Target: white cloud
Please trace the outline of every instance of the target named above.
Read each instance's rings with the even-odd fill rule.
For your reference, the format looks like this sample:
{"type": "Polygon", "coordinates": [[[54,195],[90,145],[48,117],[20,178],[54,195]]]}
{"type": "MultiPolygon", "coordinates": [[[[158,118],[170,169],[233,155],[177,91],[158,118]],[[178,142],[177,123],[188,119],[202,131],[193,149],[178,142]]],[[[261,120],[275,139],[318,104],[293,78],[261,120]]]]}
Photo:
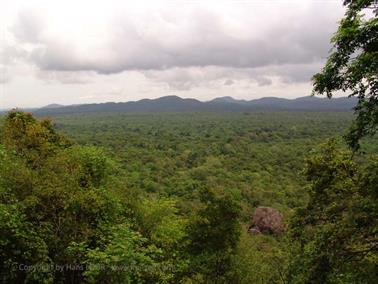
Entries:
{"type": "Polygon", "coordinates": [[[85,29],[78,35],[76,30],[67,29],[65,34],[58,33],[63,29],[43,19],[40,13],[29,10],[20,12],[15,23],[10,29],[20,45],[27,44],[32,47],[28,55],[29,60],[43,70],[64,71],[93,71],[106,74],[117,73],[127,70],[160,70],[177,67],[208,66],[217,66],[239,68],[250,68],[271,65],[312,63],[324,57],[329,48],[328,42],[338,14],[323,8],[315,3],[309,3],[303,9],[282,9],[279,15],[285,21],[270,18],[277,14],[275,8],[271,11],[259,6],[246,7],[239,5],[232,8],[232,13],[198,6],[166,8],[151,10],[133,11],[125,10],[107,21],[100,30],[85,29]]]}
{"type": "Polygon", "coordinates": [[[0,84],[4,84],[9,82],[10,80],[10,75],[7,67],[3,65],[0,65],[0,84]]]}

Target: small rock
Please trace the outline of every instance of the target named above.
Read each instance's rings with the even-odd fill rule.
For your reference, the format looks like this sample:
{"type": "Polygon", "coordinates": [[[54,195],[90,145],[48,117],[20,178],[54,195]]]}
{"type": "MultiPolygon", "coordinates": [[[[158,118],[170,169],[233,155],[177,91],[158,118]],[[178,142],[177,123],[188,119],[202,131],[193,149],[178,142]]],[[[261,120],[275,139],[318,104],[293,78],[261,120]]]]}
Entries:
{"type": "Polygon", "coordinates": [[[258,229],[254,227],[250,227],[252,228],[249,228],[248,232],[253,235],[256,235],[261,233],[262,232],[258,229]]]}

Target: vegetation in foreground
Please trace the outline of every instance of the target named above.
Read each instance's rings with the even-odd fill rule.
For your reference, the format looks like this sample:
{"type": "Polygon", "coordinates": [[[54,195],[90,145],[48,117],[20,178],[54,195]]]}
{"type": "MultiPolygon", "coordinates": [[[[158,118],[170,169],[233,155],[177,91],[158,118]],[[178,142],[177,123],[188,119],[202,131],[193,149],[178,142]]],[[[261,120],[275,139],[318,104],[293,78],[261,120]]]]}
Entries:
{"type": "MultiPolygon", "coordinates": [[[[324,254],[334,251],[327,247],[333,228],[342,226],[345,230],[334,236],[335,242],[347,234],[351,238],[332,255],[334,260],[348,263],[349,255],[344,256],[346,248],[353,248],[352,254],[369,249],[363,246],[366,229],[361,236],[355,230],[356,222],[367,222],[362,209],[371,210],[375,205],[373,196],[363,194],[361,184],[375,186],[374,180],[367,179],[377,167],[365,165],[364,159],[346,164],[347,149],[332,142],[307,161],[306,177],[312,185],[309,196],[304,189],[307,183],[301,173],[305,156],[322,140],[344,130],[352,117],[350,113],[206,113],[121,115],[97,114],[55,118],[57,123],[54,127],[49,120],[38,120],[29,114],[13,111],[3,119],[1,134],[0,194],[1,200],[1,274],[3,282],[52,283],[76,283],[80,282],[103,283],[284,283],[288,281],[300,283],[320,274],[314,269],[323,267],[340,267],[339,263],[325,264],[318,259],[318,252],[309,249],[324,249],[324,254]],[[301,219],[298,214],[287,233],[280,235],[261,234],[252,236],[247,231],[251,215],[256,207],[263,205],[278,208],[289,221],[294,208],[306,205],[309,198],[315,207],[310,211],[315,220],[301,219]],[[319,186],[341,188],[328,204],[320,202],[315,194],[319,186]],[[349,181],[354,186],[345,192],[341,190],[349,167],[353,167],[353,175],[349,181]],[[321,212],[329,214],[328,232],[316,216],[321,212]],[[333,180],[326,180],[318,186],[318,177],[338,169],[333,180]],[[308,269],[302,260],[302,247],[307,247],[308,269]],[[343,194],[348,194],[338,209],[332,207],[338,198],[344,198],[343,194]],[[350,217],[342,214],[347,206],[353,206],[350,217]],[[319,230],[319,238],[313,239],[314,230],[319,230]],[[350,204],[350,200],[360,200],[360,205],[350,204]]],[[[375,259],[368,252],[359,266],[363,271],[353,271],[342,265],[349,272],[330,270],[330,275],[339,281],[374,278],[375,259]]],[[[367,152],[376,154],[378,145],[371,139],[362,144],[367,152]]],[[[369,223],[370,237],[374,237],[374,219],[369,223]]],[[[354,268],[356,259],[350,261],[354,268]]]]}

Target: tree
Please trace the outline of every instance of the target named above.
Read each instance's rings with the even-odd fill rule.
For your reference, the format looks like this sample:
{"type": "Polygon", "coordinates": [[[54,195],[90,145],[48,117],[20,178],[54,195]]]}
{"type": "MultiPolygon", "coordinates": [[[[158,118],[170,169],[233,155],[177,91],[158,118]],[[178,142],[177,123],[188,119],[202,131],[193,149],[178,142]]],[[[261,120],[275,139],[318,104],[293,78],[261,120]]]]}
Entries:
{"type": "Polygon", "coordinates": [[[314,86],[314,93],[326,94],[328,98],[332,98],[334,91],[350,92],[350,96],[358,97],[358,103],[355,109],[356,115],[356,119],[352,125],[349,132],[346,137],[348,143],[353,150],[359,150],[359,140],[365,136],[376,132],[378,128],[378,16],[363,16],[362,13],[376,1],[370,0],[347,0],[343,3],[348,7],[345,16],[341,21],[338,30],[331,40],[333,47],[327,61],[325,66],[321,72],[313,76],[314,86]]]}
{"type": "Polygon", "coordinates": [[[156,283],[159,279],[158,277],[161,267],[153,260],[159,256],[161,252],[154,246],[146,246],[147,240],[139,234],[131,229],[126,223],[108,228],[108,232],[98,247],[86,251],[87,256],[86,263],[86,270],[84,273],[86,277],[86,282],[93,283],[156,283]]]}
{"type": "Polygon", "coordinates": [[[48,253],[48,249],[45,241],[41,238],[27,219],[21,212],[17,205],[11,204],[0,204],[0,283],[53,283],[53,275],[52,271],[48,269],[44,270],[42,267],[49,268],[52,263],[48,253]]]}
{"type": "Polygon", "coordinates": [[[54,129],[50,120],[46,119],[39,121],[33,117],[31,113],[25,113],[17,110],[15,111],[9,112],[5,119],[2,129],[0,138],[0,142],[9,149],[15,151],[17,155],[25,159],[31,167],[36,167],[43,162],[44,159],[54,154],[59,149],[65,148],[73,144],[72,142],[57,133],[54,129]]]}
{"type": "Polygon", "coordinates": [[[230,270],[231,266],[231,257],[235,252],[237,244],[239,240],[241,229],[239,221],[240,213],[240,206],[230,194],[220,194],[210,190],[203,189],[200,193],[200,199],[203,206],[192,219],[188,226],[189,252],[192,256],[192,273],[197,274],[197,282],[214,283],[227,283],[227,274],[230,270]]]}
{"type": "Polygon", "coordinates": [[[310,183],[309,190],[310,198],[307,206],[298,210],[291,221],[289,233],[292,244],[292,258],[288,276],[289,283],[378,283],[378,278],[377,272],[378,264],[378,193],[376,184],[378,180],[378,161],[377,157],[371,159],[367,165],[361,165],[354,162],[350,159],[351,152],[341,150],[335,141],[331,141],[324,145],[307,160],[305,174],[310,183]]]}
{"type": "Polygon", "coordinates": [[[113,225],[123,222],[122,209],[112,174],[114,166],[104,152],[96,148],[75,145],[55,132],[48,120],[39,121],[28,113],[13,111],[6,115],[2,131],[0,150],[0,209],[1,213],[0,228],[0,265],[1,277],[6,282],[23,282],[46,283],[72,281],[79,282],[83,280],[83,270],[73,269],[54,270],[55,265],[78,265],[84,261],[80,251],[76,253],[70,248],[76,243],[84,244],[88,249],[94,249],[99,245],[98,240],[102,238],[103,228],[107,223],[113,225]],[[21,270],[23,266],[33,268],[21,270]]]}
{"type": "MultiPolygon", "coordinates": [[[[378,283],[377,269],[378,265],[378,231],[377,157],[361,157],[358,162],[352,159],[353,155],[350,151],[340,150],[340,145],[331,140],[318,151],[311,154],[306,162],[305,175],[309,184],[309,200],[307,205],[297,210],[291,221],[289,234],[292,245],[292,256],[288,274],[289,283],[378,283]]],[[[350,96],[359,98],[355,109],[356,117],[346,137],[346,141],[353,152],[359,149],[361,138],[368,135],[374,135],[378,128],[378,17],[374,16],[365,16],[361,13],[373,4],[373,0],[347,0],[343,2],[347,7],[345,16],[341,21],[337,32],[332,39],[333,47],[323,70],[314,76],[314,93],[325,94],[330,99],[336,91],[350,92],[350,96]]]]}
{"type": "Polygon", "coordinates": [[[107,154],[105,150],[92,146],[81,146],[69,141],[54,130],[49,120],[38,120],[28,113],[13,111],[6,115],[0,131],[0,283],[176,283],[185,277],[189,261],[187,252],[186,231],[186,218],[181,215],[174,199],[166,198],[150,198],[140,199],[141,194],[127,187],[124,177],[125,173],[107,154]]]}

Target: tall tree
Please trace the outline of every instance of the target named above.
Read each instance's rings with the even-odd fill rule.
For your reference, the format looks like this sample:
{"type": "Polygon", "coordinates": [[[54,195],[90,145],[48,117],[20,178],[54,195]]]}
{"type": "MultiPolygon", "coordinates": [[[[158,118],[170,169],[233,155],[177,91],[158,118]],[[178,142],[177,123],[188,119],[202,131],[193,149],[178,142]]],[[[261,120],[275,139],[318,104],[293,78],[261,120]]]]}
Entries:
{"type": "Polygon", "coordinates": [[[378,180],[378,157],[373,158],[364,166],[350,160],[350,152],[341,150],[334,141],[330,141],[321,147],[319,151],[312,154],[307,160],[305,174],[309,184],[309,201],[307,206],[298,210],[291,221],[289,233],[291,238],[293,259],[290,266],[289,283],[378,283],[378,277],[377,271],[378,265],[378,193],[376,184],[378,180]]]}
{"type": "Polygon", "coordinates": [[[347,0],[343,2],[347,9],[344,17],[341,21],[338,30],[331,40],[333,47],[323,70],[313,77],[314,85],[314,93],[326,94],[330,99],[335,91],[341,91],[348,92],[350,95],[358,98],[358,103],[355,109],[356,115],[356,119],[351,127],[349,132],[346,137],[349,145],[354,150],[359,150],[359,140],[365,136],[376,132],[378,128],[378,24],[377,9],[371,13],[368,8],[375,8],[372,6],[377,5],[377,1],[371,0],[347,0]]]}
{"type": "Polygon", "coordinates": [[[192,219],[188,226],[189,246],[189,252],[192,256],[191,269],[193,274],[197,274],[196,282],[213,283],[228,283],[227,275],[230,271],[231,267],[231,257],[235,252],[236,247],[239,240],[241,228],[239,223],[240,211],[240,207],[233,197],[229,194],[223,193],[218,193],[211,190],[204,189],[200,191],[200,198],[203,206],[192,219]]]}
{"type": "MultiPolygon", "coordinates": [[[[307,206],[298,210],[292,219],[289,232],[291,242],[293,246],[291,263],[288,276],[290,283],[377,283],[378,251],[377,160],[377,156],[367,157],[358,163],[351,159],[351,153],[343,151],[333,142],[329,142],[308,158],[305,172],[309,185],[309,200],[307,206]]],[[[339,28],[332,40],[334,46],[323,70],[314,76],[314,93],[326,94],[330,99],[336,91],[350,92],[350,96],[358,97],[358,103],[355,109],[356,117],[346,137],[350,148],[354,151],[359,150],[361,137],[375,134],[378,129],[378,17],[373,13],[361,14],[378,3],[371,0],[347,0],[343,2],[347,7],[345,17],[341,20],[339,28]]]]}

